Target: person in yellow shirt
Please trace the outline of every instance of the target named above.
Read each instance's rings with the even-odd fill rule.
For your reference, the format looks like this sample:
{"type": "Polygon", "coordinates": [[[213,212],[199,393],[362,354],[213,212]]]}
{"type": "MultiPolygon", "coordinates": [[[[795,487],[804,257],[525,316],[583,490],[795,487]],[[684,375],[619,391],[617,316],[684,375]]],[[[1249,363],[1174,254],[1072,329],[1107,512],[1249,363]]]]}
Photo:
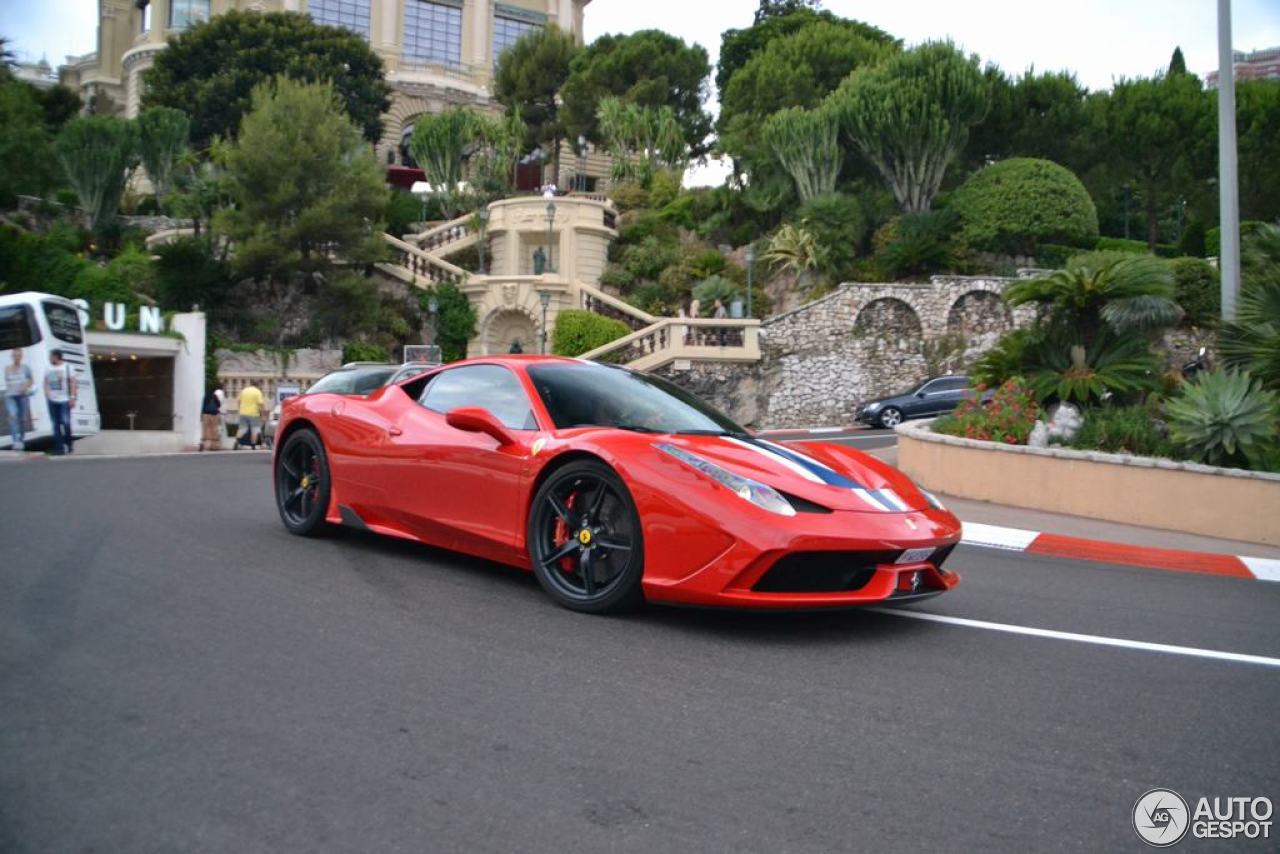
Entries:
{"type": "Polygon", "coordinates": [[[251,383],[239,392],[239,435],[237,440],[238,444],[247,444],[255,448],[261,440],[261,417],[264,398],[263,392],[251,383]],[[247,435],[247,441],[241,440],[247,435]]]}

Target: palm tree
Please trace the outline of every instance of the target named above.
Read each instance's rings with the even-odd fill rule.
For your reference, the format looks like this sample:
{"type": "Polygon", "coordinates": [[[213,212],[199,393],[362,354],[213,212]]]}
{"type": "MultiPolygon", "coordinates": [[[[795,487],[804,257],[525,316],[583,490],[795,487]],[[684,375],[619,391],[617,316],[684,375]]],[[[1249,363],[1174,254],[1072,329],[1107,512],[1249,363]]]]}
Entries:
{"type": "Polygon", "coordinates": [[[1228,366],[1247,371],[1266,388],[1280,391],[1280,227],[1268,225],[1262,227],[1249,239],[1243,254],[1245,281],[1238,305],[1235,320],[1222,328],[1220,339],[1221,352],[1228,366]]]}
{"type": "Polygon", "coordinates": [[[1121,335],[1158,330],[1175,324],[1182,316],[1175,299],[1175,285],[1171,270],[1165,262],[1153,256],[1115,253],[1092,253],[1074,258],[1068,268],[1043,277],[1016,283],[1006,291],[1006,299],[1013,305],[1037,303],[1050,310],[1052,324],[1075,330],[1086,349],[1091,349],[1105,328],[1121,335]]]}

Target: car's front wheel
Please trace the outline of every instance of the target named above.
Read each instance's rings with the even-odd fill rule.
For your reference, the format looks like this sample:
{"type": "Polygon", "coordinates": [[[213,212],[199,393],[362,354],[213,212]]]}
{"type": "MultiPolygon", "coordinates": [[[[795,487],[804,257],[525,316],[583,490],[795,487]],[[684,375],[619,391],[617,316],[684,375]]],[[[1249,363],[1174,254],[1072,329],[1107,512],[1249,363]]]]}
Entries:
{"type": "Polygon", "coordinates": [[[325,518],[331,491],[331,485],[326,453],[318,435],[311,429],[304,428],[291,433],[276,457],[275,484],[278,510],[285,527],[292,533],[305,536],[313,536],[325,530],[325,518]]]}
{"type": "Polygon", "coordinates": [[[638,512],[626,486],[612,469],[600,462],[585,460],[568,464],[551,475],[537,491],[528,518],[528,547],[535,575],[546,593],[559,604],[574,610],[591,613],[605,613],[632,610],[643,602],[641,583],[644,563],[642,533],[638,512]]]}
{"type": "Polygon", "coordinates": [[[881,413],[879,417],[880,426],[884,428],[892,428],[902,422],[902,411],[895,407],[886,407],[881,413]]]}

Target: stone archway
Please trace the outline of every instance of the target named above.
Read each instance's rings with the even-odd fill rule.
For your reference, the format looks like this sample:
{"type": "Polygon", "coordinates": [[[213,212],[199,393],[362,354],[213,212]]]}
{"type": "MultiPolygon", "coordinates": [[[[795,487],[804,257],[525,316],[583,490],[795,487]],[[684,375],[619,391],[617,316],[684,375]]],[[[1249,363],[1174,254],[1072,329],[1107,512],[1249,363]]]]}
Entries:
{"type": "Polygon", "coordinates": [[[513,345],[518,342],[520,351],[526,353],[537,353],[541,344],[534,319],[525,312],[518,309],[494,309],[485,319],[480,337],[484,355],[500,355],[512,352],[513,345]]]}
{"type": "Polygon", "coordinates": [[[853,333],[855,338],[876,341],[879,346],[895,345],[900,350],[917,350],[923,337],[923,327],[917,312],[905,301],[890,296],[873,300],[865,305],[858,313],[854,320],[853,333]]]}
{"type": "Polygon", "coordinates": [[[955,300],[948,313],[947,324],[948,333],[971,339],[996,333],[1001,333],[1011,328],[1012,320],[1009,308],[1000,294],[984,290],[974,290],[965,293],[955,300]]]}

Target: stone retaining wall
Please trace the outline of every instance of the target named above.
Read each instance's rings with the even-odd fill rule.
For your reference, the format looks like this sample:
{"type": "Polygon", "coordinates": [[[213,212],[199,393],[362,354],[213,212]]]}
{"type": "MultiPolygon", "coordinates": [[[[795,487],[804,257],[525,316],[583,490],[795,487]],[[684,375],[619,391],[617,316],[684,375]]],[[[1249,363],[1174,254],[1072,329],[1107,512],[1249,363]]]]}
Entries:
{"type": "Polygon", "coordinates": [[[780,427],[834,425],[852,422],[857,406],[867,399],[899,391],[931,375],[960,371],[993,345],[1005,330],[1028,323],[1035,314],[1032,308],[1010,309],[1002,299],[1003,290],[1016,279],[996,277],[934,276],[929,283],[845,284],[829,295],[810,304],[766,319],[761,326],[762,361],[752,366],[721,363],[667,366],[660,373],[721,407],[742,423],[756,427],[780,427]]]}

